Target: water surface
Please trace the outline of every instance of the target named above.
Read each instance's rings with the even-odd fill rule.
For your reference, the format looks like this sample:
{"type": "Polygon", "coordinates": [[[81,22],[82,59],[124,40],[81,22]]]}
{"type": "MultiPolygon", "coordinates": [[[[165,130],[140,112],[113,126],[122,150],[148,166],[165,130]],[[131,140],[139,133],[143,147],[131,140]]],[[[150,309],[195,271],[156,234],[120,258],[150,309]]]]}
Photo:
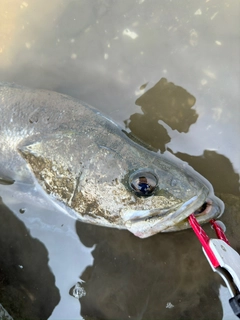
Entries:
{"type": "MultiPolygon", "coordinates": [[[[238,215],[240,158],[239,147],[239,136],[240,40],[240,5],[237,0],[225,1],[191,1],[182,3],[169,1],[73,1],[4,1],[0,4],[0,80],[13,82],[30,87],[53,90],[73,96],[87,102],[114,119],[132,136],[153,147],[158,152],[174,155],[189,163],[212,183],[216,192],[220,193],[228,206],[224,218],[233,244],[238,248],[238,215]]],[[[200,246],[191,231],[171,234],[160,234],[145,240],[138,239],[127,232],[85,225],[70,219],[55,209],[37,205],[40,194],[24,196],[20,202],[17,185],[0,186],[2,230],[1,234],[2,250],[0,299],[15,319],[83,319],[196,319],[234,319],[227,305],[227,292],[218,276],[212,272],[201,251],[200,246]],[[82,285],[87,294],[79,300],[71,296],[71,290],[80,279],[86,281],[82,285]],[[24,303],[18,296],[25,297],[24,303]]]]}

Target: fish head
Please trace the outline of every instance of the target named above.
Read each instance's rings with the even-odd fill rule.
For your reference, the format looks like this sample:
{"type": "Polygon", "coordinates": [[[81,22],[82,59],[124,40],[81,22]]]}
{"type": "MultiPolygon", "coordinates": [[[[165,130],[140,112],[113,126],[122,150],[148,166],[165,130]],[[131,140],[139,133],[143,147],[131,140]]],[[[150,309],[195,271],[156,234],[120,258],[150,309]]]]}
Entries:
{"type": "Polygon", "coordinates": [[[74,211],[82,221],[104,226],[127,229],[135,235],[141,238],[145,238],[160,232],[175,231],[189,227],[186,218],[194,212],[199,212],[199,221],[203,223],[219,216],[223,210],[223,203],[214,196],[211,185],[192,169],[187,169],[182,165],[177,165],[161,156],[125,139],[125,137],[118,136],[114,144],[109,142],[109,137],[101,135],[101,141],[93,140],[91,135],[85,136],[84,142],[79,132],[72,131],[58,132],[51,135],[37,137],[37,141],[26,143],[20,147],[21,154],[26,159],[38,181],[45,191],[67,207],[68,211],[74,211]]]}
{"type": "Polygon", "coordinates": [[[145,238],[160,232],[166,232],[179,231],[190,227],[187,218],[190,214],[194,213],[199,223],[202,224],[219,217],[223,212],[224,205],[221,200],[214,195],[212,187],[208,181],[189,168],[174,167],[172,163],[165,162],[163,166],[162,158],[159,166],[152,165],[148,167],[137,169],[132,172],[128,175],[128,185],[135,195],[135,206],[121,213],[124,222],[127,229],[140,238],[145,238]]]}

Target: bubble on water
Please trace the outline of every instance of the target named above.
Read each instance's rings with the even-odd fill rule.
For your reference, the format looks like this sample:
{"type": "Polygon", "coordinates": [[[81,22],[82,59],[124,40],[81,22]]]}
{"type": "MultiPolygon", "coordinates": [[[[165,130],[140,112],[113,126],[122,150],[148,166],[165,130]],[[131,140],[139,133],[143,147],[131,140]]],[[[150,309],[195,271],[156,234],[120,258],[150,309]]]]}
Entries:
{"type": "Polygon", "coordinates": [[[171,302],[167,302],[166,307],[167,308],[172,309],[170,308],[174,308],[174,306],[171,302]]]}
{"type": "Polygon", "coordinates": [[[78,299],[84,296],[86,296],[86,292],[84,288],[80,286],[82,285],[79,282],[74,286],[73,291],[73,296],[78,299]]]}
{"type": "Polygon", "coordinates": [[[132,31],[128,29],[124,29],[123,31],[123,35],[125,35],[133,39],[136,39],[138,36],[138,34],[133,31],[132,31]]]}

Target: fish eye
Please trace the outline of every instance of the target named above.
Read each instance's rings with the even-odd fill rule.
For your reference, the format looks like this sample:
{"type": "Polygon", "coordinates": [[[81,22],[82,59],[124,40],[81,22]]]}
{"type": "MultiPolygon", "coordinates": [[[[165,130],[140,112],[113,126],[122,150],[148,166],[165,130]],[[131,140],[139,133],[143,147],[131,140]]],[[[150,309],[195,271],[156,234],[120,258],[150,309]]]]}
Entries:
{"type": "Polygon", "coordinates": [[[157,186],[158,182],[158,180],[156,176],[151,170],[145,169],[139,169],[131,174],[129,178],[129,185],[134,192],[137,196],[143,196],[147,197],[152,195],[157,186]]]}

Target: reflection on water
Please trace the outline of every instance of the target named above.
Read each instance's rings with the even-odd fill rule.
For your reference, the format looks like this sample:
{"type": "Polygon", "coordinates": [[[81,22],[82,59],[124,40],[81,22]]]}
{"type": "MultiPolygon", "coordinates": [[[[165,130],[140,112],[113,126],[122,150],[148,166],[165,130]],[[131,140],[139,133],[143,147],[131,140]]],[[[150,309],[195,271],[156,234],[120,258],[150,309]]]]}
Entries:
{"type": "Polygon", "coordinates": [[[181,87],[169,82],[163,77],[157,84],[147,91],[136,100],[136,105],[140,106],[143,113],[144,114],[136,113],[130,116],[129,120],[125,120],[125,127],[131,130],[131,134],[140,140],[156,149],[160,149],[163,153],[166,149],[165,145],[170,142],[170,138],[164,126],[158,120],[162,121],[169,126],[172,130],[176,130],[179,132],[188,132],[191,125],[197,121],[198,116],[196,112],[192,107],[195,105],[196,98],[181,87]]]}
{"type": "Polygon", "coordinates": [[[60,297],[59,291],[55,285],[55,278],[48,265],[48,252],[44,246],[39,240],[32,238],[29,232],[23,223],[4,205],[0,198],[0,236],[1,240],[0,253],[0,301],[5,308],[15,320],[27,319],[31,320],[46,319],[50,316],[55,306],[59,303],[60,297]]]}
{"type": "Polygon", "coordinates": [[[195,319],[211,319],[218,320],[222,319],[222,311],[221,304],[218,298],[218,288],[221,281],[211,270],[202,252],[198,241],[190,230],[173,234],[161,234],[140,241],[128,232],[89,225],[77,221],[76,226],[77,232],[82,243],[87,246],[96,245],[93,252],[94,262],[93,266],[87,268],[80,276],[85,282],[84,287],[87,295],[80,299],[82,317],[89,316],[95,319],[152,319],[180,319],[184,320],[195,319]],[[172,304],[175,307],[169,308],[172,304]]]}

